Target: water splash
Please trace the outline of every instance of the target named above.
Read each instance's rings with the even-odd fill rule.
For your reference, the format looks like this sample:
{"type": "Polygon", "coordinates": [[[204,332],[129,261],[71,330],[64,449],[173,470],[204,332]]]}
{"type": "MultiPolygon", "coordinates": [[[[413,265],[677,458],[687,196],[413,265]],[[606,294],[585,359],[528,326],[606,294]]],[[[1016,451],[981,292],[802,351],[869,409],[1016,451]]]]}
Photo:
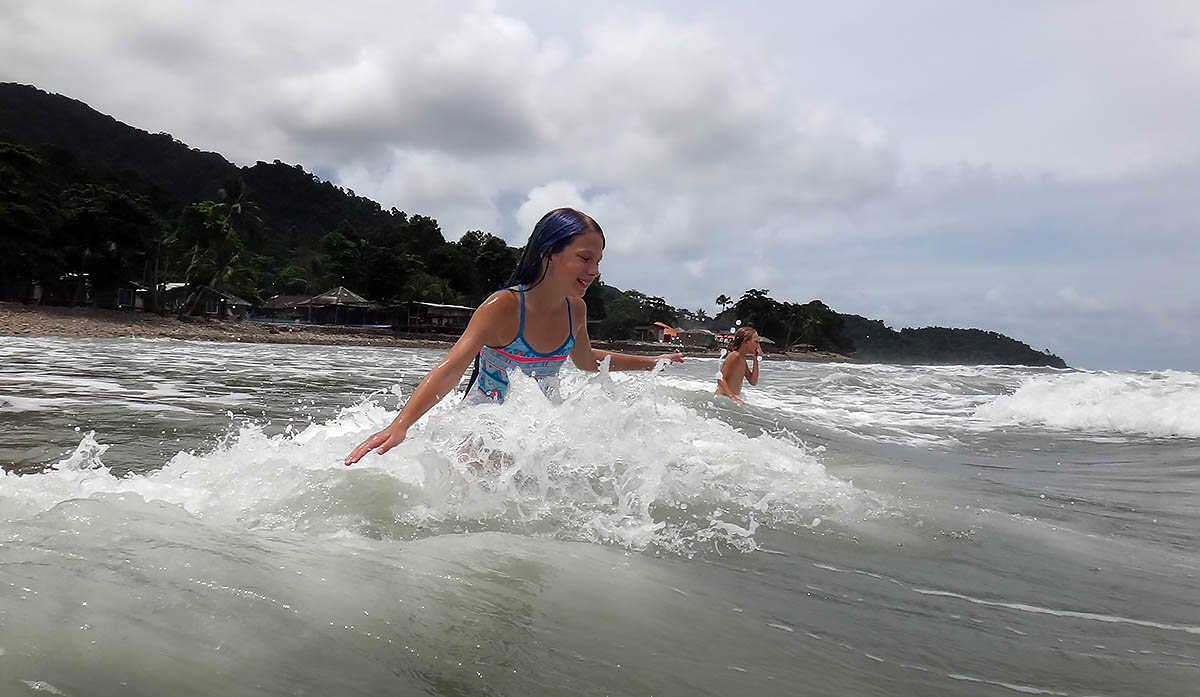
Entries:
{"type": "Polygon", "coordinates": [[[1052,428],[1145,435],[1156,437],[1179,437],[1200,438],[1200,375],[1173,371],[1142,373],[1118,373],[1094,372],[1032,377],[1024,381],[1012,394],[999,397],[977,409],[975,416],[1000,423],[1048,426],[1052,428]]]}
{"type": "Polygon", "coordinates": [[[340,460],[363,436],[386,425],[396,414],[369,398],[341,411],[334,419],[270,437],[255,423],[240,424],[208,452],[177,452],[159,471],[116,478],[101,460],[107,447],[86,433],[75,452],[43,474],[7,476],[1,505],[28,516],[73,498],[125,493],[178,506],[194,516],[251,527],[384,538],[413,539],[441,534],[488,530],[686,554],[716,546],[751,551],[759,525],[807,528],[813,517],[849,521],[876,516],[884,507],[871,496],[828,474],[816,456],[799,443],[766,435],[751,438],[722,421],[705,416],[674,399],[669,388],[652,374],[566,374],[561,405],[546,398],[531,379],[516,375],[505,404],[462,405],[446,399],[410,431],[407,440],[382,457],[373,454],[349,469],[340,460]]]}

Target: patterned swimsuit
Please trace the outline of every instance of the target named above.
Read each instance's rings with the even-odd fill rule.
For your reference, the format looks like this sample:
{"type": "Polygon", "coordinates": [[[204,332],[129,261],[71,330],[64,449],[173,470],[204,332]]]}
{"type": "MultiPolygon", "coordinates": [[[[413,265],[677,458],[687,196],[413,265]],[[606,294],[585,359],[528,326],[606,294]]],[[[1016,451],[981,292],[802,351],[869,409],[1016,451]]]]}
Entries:
{"type": "Polygon", "coordinates": [[[518,286],[521,313],[518,333],[511,343],[501,348],[485,346],[479,352],[479,371],[475,381],[468,391],[468,397],[473,401],[492,401],[503,402],[509,386],[509,370],[517,369],[536,380],[544,393],[552,397],[557,393],[558,374],[568,355],[574,347],[573,327],[569,300],[567,300],[569,335],[559,348],[549,353],[540,353],[532,349],[524,338],[525,308],[524,288],[518,286]]]}

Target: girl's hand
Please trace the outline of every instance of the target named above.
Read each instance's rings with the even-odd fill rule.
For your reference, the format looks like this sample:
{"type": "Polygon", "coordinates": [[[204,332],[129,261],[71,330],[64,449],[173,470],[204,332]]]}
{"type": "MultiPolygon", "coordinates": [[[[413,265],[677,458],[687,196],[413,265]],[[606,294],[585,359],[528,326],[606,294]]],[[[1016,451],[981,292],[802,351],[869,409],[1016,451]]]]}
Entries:
{"type": "Polygon", "coordinates": [[[659,360],[667,360],[671,363],[682,363],[684,359],[683,354],[676,352],[678,353],[662,354],[656,358],[659,360]]]}
{"type": "Polygon", "coordinates": [[[372,435],[357,446],[344,460],[344,465],[349,466],[357,462],[364,456],[373,449],[381,455],[402,442],[406,436],[406,428],[397,428],[391,426],[372,435]]]}

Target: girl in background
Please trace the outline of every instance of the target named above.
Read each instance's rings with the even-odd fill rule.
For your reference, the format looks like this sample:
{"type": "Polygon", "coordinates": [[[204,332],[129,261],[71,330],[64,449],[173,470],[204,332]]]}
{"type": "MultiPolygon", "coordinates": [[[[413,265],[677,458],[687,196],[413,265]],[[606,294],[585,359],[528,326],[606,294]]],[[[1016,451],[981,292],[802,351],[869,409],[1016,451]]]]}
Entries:
{"type": "Polygon", "coordinates": [[[727,356],[725,357],[717,383],[715,394],[726,396],[739,403],[744,403],[740,395],[744,378],[753,386],[757,385],[759,374],[759,360],[763,353],[757,333],[752,327],[741,327],[736,331],[727,356]],[[747,365],[747,359],[752,359],[752,368],[747,365]]]}

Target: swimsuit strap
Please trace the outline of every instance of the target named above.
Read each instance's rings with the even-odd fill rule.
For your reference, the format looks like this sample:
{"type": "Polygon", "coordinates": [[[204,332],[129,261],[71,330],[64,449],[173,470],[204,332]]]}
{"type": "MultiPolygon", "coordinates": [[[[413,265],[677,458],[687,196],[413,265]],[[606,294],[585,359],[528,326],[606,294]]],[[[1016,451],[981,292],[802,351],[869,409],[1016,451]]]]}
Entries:
{"type": "Polygon", "coordinates": [[[573,339],[573,324],[569,298],[565,299],[566,300],[568,315],[568,322],[569,332],[568,341],[573,339]]]}
{"type": "Polygon", "coordinates": [[[518,284],[518,291],[520,298],[520,319],[518,331],[515,341],[518,339],[524,341],[523,332],[525,320],[525,301],[523,284],[518,284]]]}
{"type": "MultiPolygon", "coordinates": [[[[531,351],[533,351],[532,347],[524,337],[524,327],[526,314],[525,301],[525,290],[522,284],[518,284],[517,291],[520,297],[520,316],[518,333],[509,346],[519,341],[523,342],[526,347],[531,351]]],[[[567,340],[563,342],[563,347],[568,342],[573,340],[573,326],[572,313],[569,298],[565,298],[567,313],[568,311],[568,326],[569,332],[567,340]]],[[[547,355],[553,355],[557,351],[547,355]]]]}

